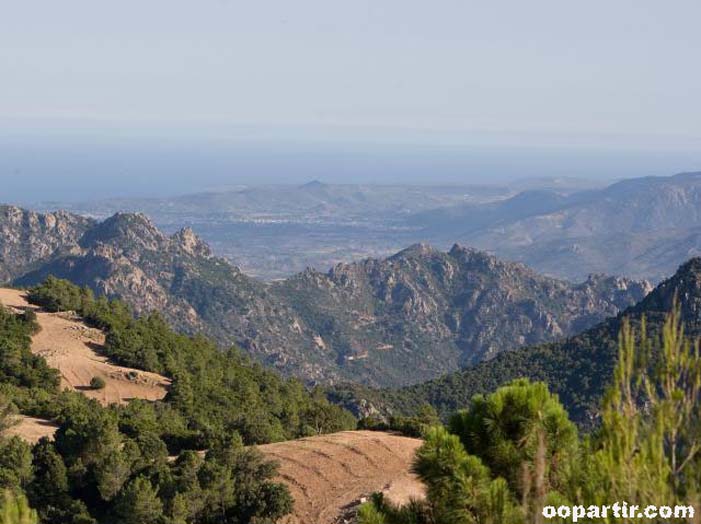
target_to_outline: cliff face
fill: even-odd
[[[448,254],[419,243],[389,258],[337,265],[327,273],[308,270],[283,281],[268,284],[252,279],[224,260],[213,256],[207,245],[188,228],[170,236],[163,234],[142,214],[117,214],[99,224],[61,213],[63,222],[81,224],[58,236],[50,233],[66,226],[35,230],[36,240],[47,235],[45,251],[37,249],[22,273],[20,258],[9,275],[22,285],[37,282],[51,274],[88,286],[100,293],[125,299],[139,314],[157,309],[179,330],[192,333],[202,331],[215,337],[223,344],[237,344],[260,361],[309,381],[330,382],[348,380],[377,385],[401,385],[415,383],[524,345],[554,340],[578,332],[639,301],[649,289],[646,283],[596,275],[577,285],[539,275],[520,264],[507,263],[485,253],[455,245]],[[17,224],[10,238],[21,238],[33,230]],[[33,215],[35,223],[52,223],[50,215]]]

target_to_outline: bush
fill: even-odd
[[[105,388],[106,386],[105,380],[100,377],[96,376],[91,379],[90,383],[90,387],[94,390],[100,390]]]

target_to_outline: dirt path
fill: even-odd
[[[284,520],[285,524],[330,524],[338,522],[337,517],[361,498],[378,491],[384,492],[389,499],[397,503],[406,503],[411,498],[422,498],[424,494],[423,486],[409,470],[416,450],[421,444],[420,440],[386,433],[367,431],[349,431],[259,446],[264,454],[280,463],[280,480],[287,484],[295,500],[295,507],[293,515]]]
[[[91,328],[70,314],[44,312],[29,304],[24,293],[19,290],[2,288],[0,292],[0,302],[6,307],[20,311],[28,307],[35,309],[41,330],[33,336],[31,349],[33,353],[44,357],[49,366],[59,370],[61,377],[61,387],[79,391],[105,405],[113,403],[124,404],[135,398],[150,400],[158,400],[165,397],[170,380],[160,375],[116,365],[99,353],[105,339],[104,334],[99,330]],[[97,391],[90,388],[90,382],[93,377],[100,377],[105,381],[106,387]]]

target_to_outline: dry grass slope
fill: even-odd
[[[44,357],[49,366],[60,371],[62,388],[78,391],[89,397],[97,399],[104,406],[112,403],[123,404],[134,398],[150,400],[159,400],[165,397],[170,380],[160,375],[117,365],[100,354],[100,348],[104,343],[105,337],[101,331],[89,327],[69,313],[50,313],[40,310],[28,303],[24,291],[12,289],[0,288],[0,303],[7,308],[19,312],[29,307],[36,310],[38,323],[42,329],[32,337],[32,352]],[[50,422],[28,417],[20,417],[20,422],[7,433],[20,436],[30,442],[35,442],[43,436],[52,436],[56,428]],[[90,382],[93,377],[100,377],[105,381],[105,387],[98,390],[90,388]]]
[[[421,444],[420,440],[386,433],[366,431],[348,431],[337,433],[259,446],[260,450],[270,458],[280,462],[280,479],[287,484],[295,500],[294,514],[286,519],[284,524],[330,524],[338,522],[337,517],[361,498],[377,491],[383,491],[390,500],[400,503],[406,502],[411,498],[422,498],[424,494],[423,486],[409,470],[416,450]]]
[[[9,437],[18,436],[30,444],[34,444],[44,437],[52,438],[57,429],[57,425],[50,421],[44,419],[20,415],[17,418],[17,423],[4,432],[5,436]]]
[[[91,328],[69,313],[48,313],[37,309],[37,320],[41,329],[32,339],[32,352],[44,357],[50,367],[60,370],[62,388],[79,391],[105,405],[113,403],[124,404],[135,398],[150,400],[158,400],[165,397],[170,380],[157,374],[116,365],[100,354],[100,349],[105,339],[104,334],[99,330]],[[30,306],[23,291],[10,289],[0,289],[0,301],[7,307],[20,310]],[[93,377],[101,377],[105,382],[105,387],[99,390],[92,390],[89,383]]]

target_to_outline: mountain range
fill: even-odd
[[[522,261],[546,274],[575,280],[583,278],[590,273],[602,272],[659,281],[669,276],[680,263],[701,253],[701,173],[684,173],[670,177],[647,177],[624,180],[601,189],[592,189],[565,194],[550,190],[530,190],[507,199],[483,204],[464,204],[418,213],[407,220],[412,226],[422,228],[426,237],[442,242],[460,241],[493,252],[506,259]]]
[[[504,262],[489,254],[456,245],[447,253],[419,243],[390,257],[336,265],[326,273],[310,269],[283,280],[268,283],[250,277],[224,259],[213,255],[208,245],[187,228],[166,236],[143,214],[119,213],[101,222],[62,212],[39,214],[6,205],[0,209],[0,276],[17,285],[33,285],[51,274],[87,286],[103,295],[125,299],[139,314],[157,310],[182,332],[207,332],[223,345],[237,344],[257,360],[309,382],[335,383],[349,380],[370,385],[397,386],[417,383],[523,346],[557,340],[587,328],[639,301],[650,290],[649,283],[614,277],[591,276],[579,285],[543,276],[520,264]]]
[[[53,210],[65,206],[74,213],[103,220],[119,211],[144,212],[165,232],[173,233],[187,226],[194,228],[219,256],[226,257],[248,275],[268,280],[286,278],[311,267],[323,272],[338,263],[347,263],[369,257],[384,258],[411,244],[424,242],[447,251],[455,242],[484,250],[504,259],[523,262],[540,273],[577,282],[596,272],[658,282],[670,276],[682,262],[701,253],[701,173],[684,173],[673,176],[653,176],[627,179],[607,185],[564,178],[517,181],[504,185],[440,186],[326,184],[316,181],[301,185],[256,186],[158,199],[117,199],[78,203],[46,203],[42,209]]]

